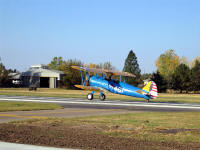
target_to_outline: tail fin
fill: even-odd
[[[148,93],[149,91],[148,95],[152,98],[154,99],[157,98],[158,94],[157,90],[157,86],[155,82],[153,81],[149,81],[143,88],[143,90],[147,91]]]

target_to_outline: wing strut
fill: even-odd
[[[82,85],[86,84],[84,83],[82,71],[80,69],[81,75]]]

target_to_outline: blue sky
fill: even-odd
[[[21,71],[25,71],[31,64],[46,64],[50,62],[54,56],[61,56],[66,60],[71,58],[75,58],[87,63],[97,63],[109,61],[119,70],[122,70],[125,59],[131,49],[135,52],[142,72],[149,73],[156,70],[155,61],[159,55],[169,49],[174,49],[179,56],[185,56],[190,60],[197,56],[200,56],[200,1],[198,0],[132,0],[66,0],[0,0],[0,57],[6,68],[15,68]]]

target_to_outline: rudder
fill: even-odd
[[[158,94],[157,90],[157,86],[155,82],[154,81],[150,81],[144,86],[143,90],[147,91],[149,96],[153,99],[157,98]]]

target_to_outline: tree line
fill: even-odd
[[[54,57],[52,61],[48,64],[48,66],[50,69],[59,70],[63,72],[64,74],[60,82],[60,87],[71,89],[75,88],[74,85],[77,84],[81,84],[81,76],[80,71],[76,70],[71,68],[71,66],[79,66],[91,68],[97,68],[104,69],[115,70],[115,67],[110,63],[112,62],[107,62],[96,64],[93,63],[85,64],[79,60],[75,59],[63,60],[63,58],[61,57]],[[95,75],[92,73],[90,73],[90,75]],[[85,73],[86,72],[83,72],[83,77]]]
[[[190,62],[188,61],[186,57],[182,56],[181,58],[176,54],[174,50],[167,50],[165,53],[161,54],[157,60],[156,60],[155,64],[157,68],[157,71],[151,75],[151,79],[155,81],[158,85],[158,89],[162,92],[164,92],[168,89],[175,90],[178,92],[182,93],[183,91],[187,93],[190,92],[196,93],[200,91],[200,57],[196,57],[195,59]]]
[[[130,78],[128,81],[129,84],[135,85],[137,86],[143,84],[146,79],[155,81],[158,87],[158,91],[160,92],[173,91],[181,93],[185,92],[186,93],[190,92],[195,93],[196,93],[200,92],[200,57],[197,56],[195,59],[190,62],[189,62],[185,56],[180,57],[176,54],[174,50],[168,50],[161,54],[155,62],[157,69],[155,72],[146,74],[141,74],[141,71],[137,62],[137,58],[134,52],[131,50],[128,55],[128,56],[125,61],[125,65],[124,66],[123,71],[129,72],[134,74],[137,76],[134,78]]]
[[[81,66],[89,68],[95,68],[112,70],[116,70],[116,69],[112,64],[111,62],[107,62],[96,64],[93,63],[85,64],[79,60],[73,59],[75,60],[70,59],[66,61],[61,57],[54,57],[52,61],[48,64],[49,68],[52,69],[63,71],[64,75],[64,77],[62,78],[60,86],[63,87],[73,89],[75,84],[81,84],[81,76],[80,71],[75,70],[70,67],[74,65],[78,66]],[[126,78],[126,82],[135,86],[136,86],[142,82],[141,77],[141,71],[139,67],[135,53],[131,50],[128,55],[125,61],[123,71],[132,73],[137,76],[134,78]],[[118,76],[114,76],[113,78],[119,80],[119,78]],[[90,75],[94,75],[96,73],[89,73]],[[83,77],[85,74],[85,72],[83,72]],[[124,78],[121,79],[124,80]]]
[[[136,55],[131,49],[124,63],[124,66],[122,71],[131,73],[135,75],[135,78],[126,78],[126,82],[132,85],[137,86],[143,86],[143,81],[147,79],[155,81],[158,87],[159,92],[165,92],[168,90],[172,90],[177,91],[181,93],[184,92],[189,93],[187,92],[192,92],[196,93],[200,91],[200,57],[196,57],[193,61],[189,62],[185,56],[180,57],[176,54],[174,50],[168,50],[159,56],[155,63],[157,69],[155,72],[146,74],[146,73],[141,74],[141,70],[138,63]],[[81,76],[80,71],[75,70],[70,67],[73,65],[86,67],[93,68],[98,68],[103,69],[116,70],[116,69],[111,62],[107,62],[96,64],[93,63],[85,64],[82,61],[75,59],[64,60],[63,57],[54,57],[48,65],[49,68],[55,70],[61,70],[64,74],[60,83],[60,87],[66,88],[73,89],[75,84],[81,84]],[[9,86],[10,82],[8,74],[11,72],[16,72],[16,70],[6,69],[2,62],[0,62],[0,87],[4,87]],[[94,75],[94,73],[90,73],[90,75]],[[119,77],[115,77],[113,78],[119,79]],[[125,80],[124,76],[121,80]]]

